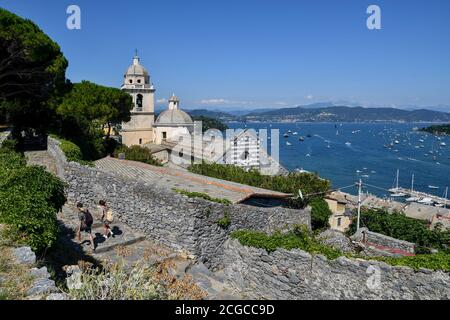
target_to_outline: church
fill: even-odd
[[[180,100],[174,94],[169,98],[167,110],[163,111],[155,121],[155,89],[147,69],[141,65],[137,52],[130,67],[126,70],[121,90],[131,95],[133,102],[130,121],[122,124],[120,131],[122,143],[128,147],[136,145],[144,147],[150,150],[153,156],[163,164],[179,166],[188,166],[194,158],[198,159],[194,150],[193,136],[194,130],[194,122],[189,114],[180,109]],[[245,129],[226,139],[201,139],[201,159],[210,162],[225,164],[232,164],[249,170],[256,169],[265,174],[285,174],[287,171],[261,147],[260,138],[256,132]],[[173,158],[189,158],[185,164],[174,164]],[[185,137],[190,137],[186,141]]]
[[[124,76],[124,81],[121,90],[130,94],[133,100],[133,108],[131,112],[131,121],[122,124],[120,133],[123,144],[129,146],[136,145],[157,144],[159,145],[166,141],[174,140],[177,136],[192,132],[194,127],[194,123],[191,117],[185,112],[180,109],[180,100],[174,95],[168,100],[168,109],[160,114],[155,122],[155,89],[150,77],[149,73],[145,67],[141,65],[139,57],[136,54],[133,59],[133,63],[127,70]]]

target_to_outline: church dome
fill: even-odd
[[[133,64],[127,69],[125,76],[143,76],[148,77],[149,75],[148,71],[140,64],[140,60],[138,56],[135,56],[133,60]]]
[[[158,117],[155,123],[155,125],[192,125],[193,121],[191,117],[185,112],[179,109],[170,109],[161,113]]]

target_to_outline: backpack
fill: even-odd
[[[107,212],[106,213],[105,218],[108,222],[112,223],[114,218],[113,215],[113,214],[112,210],[108,208]]]
[[[93,218],[91,214],[87,209],[84,213],[84,220],[83,222],[84,228],[90,228],[92,226],[93,222]]]

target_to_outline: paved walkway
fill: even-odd
[[[135,180],[139,180],[166,188],[176,188],[186,190],[190,192],[196,192],[205,193],[214,198],[222,198],[227,199],[234,203],[238,203],[254,195],[276,198],[283,198],[287,196],[286,194],[270,190],[263,189],[223,180],[217,179],[196,174],[181,169],[161,167],[154,166],[143,163],[125,160],[121,160],[109,157],[96,161],[96,167],[101,171],[118,174],[125,178]]]

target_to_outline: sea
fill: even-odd
[[[389,195],[388,189],[395,187],[396,183],[397,170],[399,170],[399,186],[410,189],[412,182],[412,175],[414,175],[414,190],[420,191],[443,197],[447,186],[450,186],[450,136],[438,136],[414,130],[430,125],[425,123],[245,123],[229,123],[228,126],[233,129],[251,128],[257,130],[266,128],[270,134],[270,129],[279,129],[280,135],[280,163],[290,171],[304,170],[317,173],[323,178],[330,180],[334,189],[340,189],[355,196],[358,192],[356,184],[360,178],[363,182],[363,191],[385,198]],[[304,137],[304,141],[299,141],[300,137]],[[283,137],[288,132],[288,138]],[[270,153],[270,143],[268,149]]]

